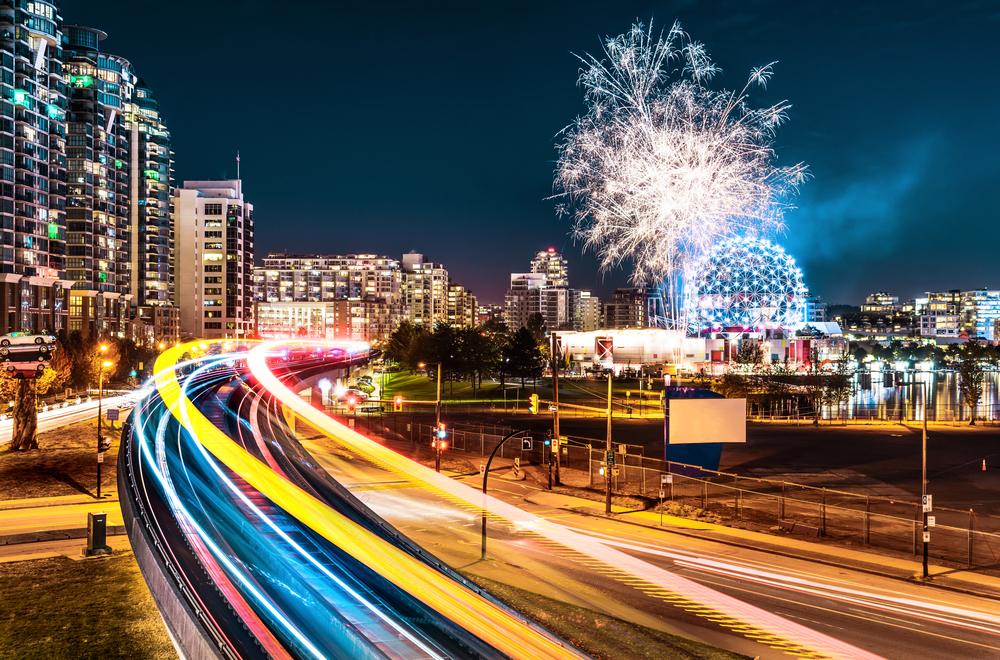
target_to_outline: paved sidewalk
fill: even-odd
[[[97,500],[90,497],[67,496],[63,497],[39,498],[4,502],[8,505],[0,510],[0,547],[11,545],[69,539],[87,538],[88,513],[102,512],[107,514],[107,536],[124,534],[123,518],[117,498]]]
[[[91,496],[82,494],[74,495],[6,500],[0,500],[0,511],[18,509],[33,508],[102,502],[106,503],[119,501],[116,489],[106,490],[102,489],[102,498],[99,500]]]

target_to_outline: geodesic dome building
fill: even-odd
[[[802,273],[791,256],[785,253],[782,247],[762,239],[735,237],[719,243],[704,257],[696,262],[686,274],[684,283],[685,309],[690,327],[695,332],[737,327],[747,329],[769,329],[789,327],[802,319],[806,289],[802,281]]]

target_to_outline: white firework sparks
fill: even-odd
[[[805,290],[802,273],[791,256],[779,246],[762,239],[734,237],[716,245],[708,254],[694,262],[685,277],[685,306],[692,331],[733,327],[768,329],[789,327],[802,320]]]
[[[719,71],[700,43],[692,42],[676,22],[664,36],[636,23],[627,34],[605,40],[602,60],[589,55],[580,58],[586,65],[579,78],[589,110],[566,129],[555,174],[555,186],[565,200],[558,210],[574,215],[574,236],[597,253],[605,271],[631,260],[633,282],[666,283],[673,306],[678,304],[678,281],[692,260],[704,255],[714,244],[735,234],[756,235],[781,229],[788,200],[808,174],[805,164],[777,168],[773,142],[776,130],[786,120],[787,101],[760,110],[748,106],[748,90],[755,84],[765,86],[772,74],[772,65],[753,70],[745,87],[739,92],[709,90],[707,85]]]

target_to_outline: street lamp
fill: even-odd
[[[441,428],[441,379],[442,363],[437,361],[437,379],[436,402],[436,419],[435,432]],[[435,468],[436,472],[440,472],[441,450],[442,439],[434,440],[435,454]],[[423,368],[427,367],[426,363],[419,363],[418,367]]]
[[[102,441],[102,408],[103,380],[104,370],[113,365],[111,361],[103,361],[100,368],[99,385],[99,400],[98,415],[97,438],[97,447],[100,456]],[[97,498],[101,499],[101,462],[99,458],[97,465]],[[106,353],[107,346],[102,344],[101,351]]]

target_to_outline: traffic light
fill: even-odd
[[[529,410],[531,414],[538,414],[538,408],[539,398],[537,394],[533,394],[529,396]]]
[[[99,439],[98,448],[98,452],[104,452],[109,450],[112,442],[111,437],[107,436],[104,436]]]
[[[135,378],[137,375],[136,369],[135,371],[134,369],[130,371],[130,377]]]
[[[403,397],[398,396],[394,398],[394,412],[401,412],[403,408]]]
[[[904,387],[904,373],[897,371],[895,374],[895,387]]]
[[[883,375],[883,387],[889,388],[894,386],[894,380],[892,372],[885,372]]]
[[[346,400],[349,411],[353,411],[358,401],[357,397],[353,396],[347,396]]]
[[[439,439],[444,439],[447,435],[445,423],[439,423],[437,429],[436,434]]]

